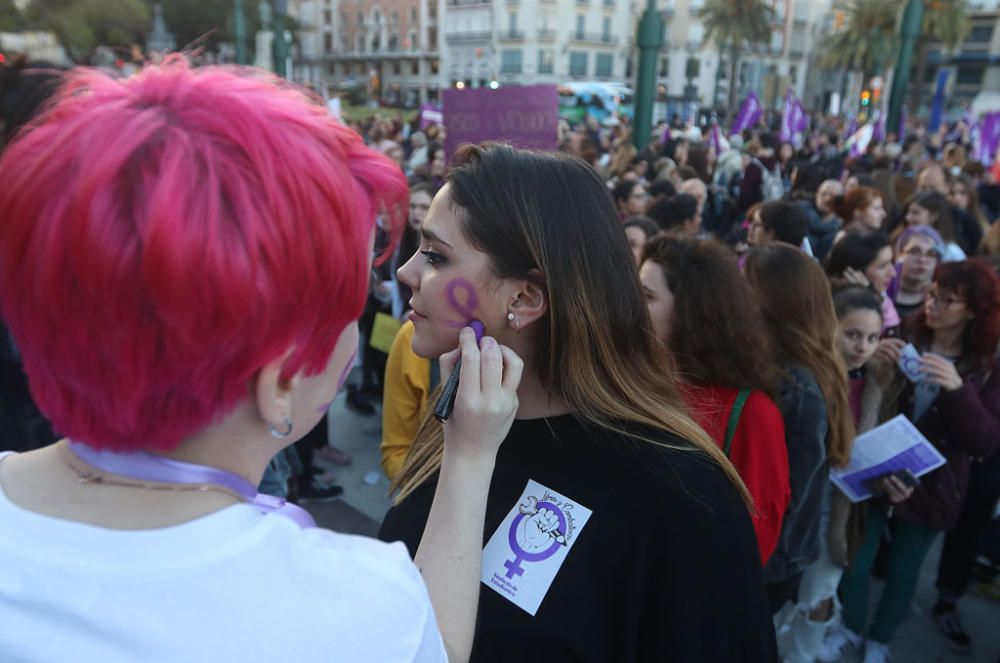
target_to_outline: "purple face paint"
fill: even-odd
[[[478,303],[478,296],[474,286],[464,278],[458,278],[449,282],[446,286],[445,292],[449,305],[462,317],[461,321],[447,321],[448,325],[457,329],[466,327],[474,320]],[[459,300],[459,292],[464,293],[462,298],[464,302]]]
[[[444,422],[449,418],[453,409],[457,393],[461,369],[461,357],[459,357],[442,390],[442,392],[435,406],[433,413],[438,420]],[[468,326],[472,328],[476,336],[477,346],[480,342],[485,332],[484,324],[478,320],[472,320]]]

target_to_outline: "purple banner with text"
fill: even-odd
[[[558,130],[558,94],[556,85],[502,87],[496,90],[485,88],[457,90],[452,88],[443,92],[444,123],[446,128],[446,153],[450,159],[460,144],[492,140],[508,142],[518,147],[553,150],[557,148]]]

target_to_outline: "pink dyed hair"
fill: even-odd
[[[7,149],[0,162],[5,182],[0,192],[0,310],[20,348],[35,400],[61,434],[101,449],[172,448],[184,438],[225,416],[248,396],[248,384],[262,367],[295,346],[283,369],[284,377],[322,372],[342,331],[363,309],[370,266],[369,241],[376,215],[382,213],[394,240],[405,222],[406,182],[395,163],[367,148],[357,134],[331,119],[297,89],[257,70],[195,69],[179,57],[120,81],[94,70],[73,70],[50,108]]]

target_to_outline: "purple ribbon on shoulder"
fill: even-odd
[[[307,511],[283,498],[259,493],[254,485],[233,473],[216,468],[179,461],[141,451],[126,453],[98,450],[77,442],[68,441],[68,449],[79,459],[100,470],[135,480],[180,485],[208,484],[226,489],[257,508],[262,513],[273,513],[287,517],[303,528],[316,527],[315,521]]]

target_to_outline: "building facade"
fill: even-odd
[[[617,82],[633,86],[638,53],[635,44],[636,27],[646,4],[640,0],[303,0],[290,3],[289,10],[297,12],[300,27],[297,76],[325,90],[363,89],[369,97],[409,106],[439,99],[440,90],[453,86],[523,85],[587,80]],[[689,101],[705,107],[722,107],[729,88],[728,50],[707,39],[699,16],[704,0],[658,0],[665,24],[665,43],[657,65],[657,101]],[[814,47],[816,24],[829,13],[829,0],[772,0],[775,10],[771,43],[742,53],[736,83],[740,95],[753,88],[767,105],[778,105],[789,85],[807,99],[806,74]]]
[[[439,15],[442,3],[437,0],[307,0],[289,4],[289,12],[296,17],[300,28],[296,79],[306,81],[328,94],[357,92],[366,99],[379,99],[389,104],[411,106],[438,98],[440,87]]]

